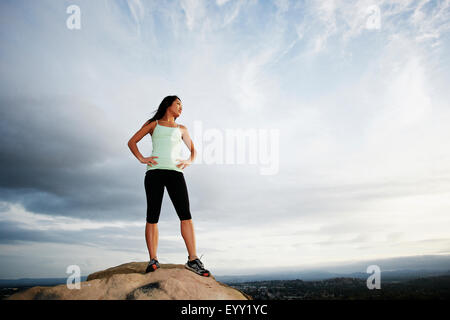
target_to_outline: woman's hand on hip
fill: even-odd
[[[183,169],[192,164],[192,161],[189,159],[185,160],[181,159],[175,159],[180,161],[176,166],[179,168]]]
[[[154,158],[158,158],[157,156],[153,156],[151,157],[146,157],[141,160],[141,163],[148,164],[150,166],[157,164],[159,163],[155,161]]]

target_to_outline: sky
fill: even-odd
[[[198,152],[195,162],[184,170],[196,238],[197,254],[214,275],[307,267],[425,255],[448,255],[450,251],[450,91],[450,1],[405,1],[181,0],[16,1],[2,0],[0,4],[0,144],[0,279],[32,277],[65,277],[68,265],[79,265],[81,276],[132,261],[149,261],[145,238],[146,199],[144,181],[146,166],[138,161],[126,144],[153,114],[165,96],[176,94],[183,102],[183,113],[176,121],[186,126]],[[186,263],[188,253],[181,234],[179,221],[166,190],[159,222],[158,256],[160,263]],[[149,134],[138,143],[139,151],[146,157],[153,151]],[[189,158],[187,146],[182,155]]]

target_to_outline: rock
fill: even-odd
[[[149,273],[145,273],[148,262],[130,262],[90,274],[86,281],[80,282],[80,289],[69,289],[66,284],[57,285],[52,287],[36,286],[9,296],[6,300],[128,300],[247,300],[253,300],[251,296],[216,280],[212,274],[208,277],[202,277],[187,269],[181,264],[161,264],[161,268]]]

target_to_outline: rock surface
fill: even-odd
[[[129,300],[247,300],[253,300],[250,296],[236,289],[215,280],[214,276],[202,277],[187,269],[181,264],[161,264],[161,268],[153,272],[145,273],[148,262],[131,262],[90,274],[86,281],[80,282],[80,289],[69,289],[66,284],[51,287],[37,286],[9,296],[6,300]]]

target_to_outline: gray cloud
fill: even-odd
[[[133,202],[133,195],[127,182],[120,173],[120,167],[112,165],[104,165],[109,161],[121,155],[117,143],[126,149],[126,140],[122,140],[108,121],[106,116],[99,108],[76,97],[0,99],[0,142],[2,146],[0,161],[0,196],[3,200],[22,203],[31,212],[82,217],[90,217],[94,219],[104,219],[111,216],[111,211],[124,211],[126,207],[123,201],[122,195],[129,194]],[[118,185],[115,181],[123,181]]]

